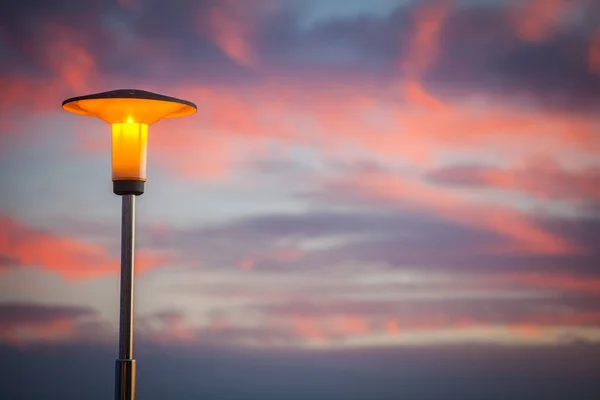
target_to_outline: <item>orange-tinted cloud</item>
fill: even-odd
[[[6,216],[0,215],[0,254],[16,262],[17,266],[28,267],[38,267],[58,274],[67,279],[79,279],[90,278],[117,273],[120,269],[120,259],[109,254],[103,246],[86,242],[79,239],[58,235],[28,227]],[[157,265],[163,260],[151,253],[146,253],[136,257],[136,269],[141,272]]]

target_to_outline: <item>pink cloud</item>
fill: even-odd
[[[294,333],[306,339],[319,342],[323,341],[325,338],[325,334],[322,327],[320,325],[320,321],[313,317],[309,317],[299,316],[293,318],[291,322],[292,330]]]
[[[358,82],[347,84],[329,81],[326,77],[315,77],[312,87],[292,79],[268,78],[257,85],[221,86],[207,87],[191,81],[188,85],[165,88],[165,93],[192,100],[200,106],[198,114],[188,119],[160,123],[151,128],[149,161],[163,164],[181,178],[220,179],[225,178],[239,158],[259,158],[267,152],[269,142],[313,148],[332,158],[346,157],[348,147],[358,149],[361,157],[376,158],[383,162],[407,161],[420,168],[434,166],[443,156],[491,154],[503,161],[525,161],[541,153],[573,158],[597,156],[600,140],[597,134],[597,118],[593,116],[539,109],[524,109],[501,98],[489,97],[474,106],[456,98],[446,98],[430,92],[420,78],[437,60],[444,23],[454,9],[452,1],[432,1],[416,7],[413,14],[414,32],[406,39],[407,55],[397,63],[404,76],[402,81],[385,88],[371,86]],[[7,94],[0,97],[0,106],[6,111],[20,105],[37,110],[59,110],[59,104],[67,95],[84,93],[96,83],[98,65],[94,57],[69,29],[47,23],[43,29],[52,42],[45,51],[35,51],[43,63],[56,77],[51,79],[8,76],[0,78]],[[225,52],[242,64],[254,62],[248,33],[256,19],[270,7],[269,2],[260,2],[260,11],[226,2],[217,8],[215,28],[210,28]],[[560,12],[565,2],[556,0],[547,4],[538,0],[527,4],[533,11],[549,6],[548,16]],[[82,147],[89,151],[108,151],[107,142],[100,148],[97,143],[89,143],[84,135],[78,135]],[[595,51],[590,47],[590,66],[595,65]],[[370,113],[378,112],[380,121],[374,123]],[[540,20],[554,20],[539,15]],[[399,95],[407,100],[398,102]],[[546,22],[534,22],[545,26]]]
[[[275,3],[271,1],[238,2],[229,0],[225,0],[210,8],[208,15],[207,27],[210,35],[216,44],[223,53],[232,60],[242,66],[252,68],[256,68],[258,63],[256,52],[254,50],[252,40],[260,23],[259,19],[261,14],[266,11],[272,9]],[[206,23],[203,14],[199,20],[200,25]],[[205,27],[201,26],[201,32]]]
[[[93,324],[97,328],[103,328],[94,309],[78,307],[45,306],[30,304],[13,304],[9,303],[0,305],[0,340],[18,346],[24,346],[33,342],[58,342],[82,338],[84,324]]]
[[[555,34],[560,27],[560,20],[566,10],[577,3],[582,3],[582,0],[525,0],[515,6],[512,15],[511,21],[516,34],[522,39],[533,42],[540,42]]]
[[[600,295],[600,278],[572,274],[567,272],[565,273],[521,273],[507,274],[493,277],[494,282],[497,284],[522,285],[530,287],[535,287],[587,294]]]
[[[424,88],[422,84],[417,81],[406,80],[403,84],[404,95],[411,104],[420,108],[426,109],[432,112],[437,113],[449,111],[449,106],[440,99],[435,97]]]
[[[369,333],[371,329],[370,323],[368,318],[364,316],[347,316],[337,317],[336,324],[334,329],[339,332],[346,335],[361,335]]]
[[[400,333],[400,328],[398,323],[396,319],[394,318],[390,318],[392,319],[388,319],[385,323],[385,331],[390,335],[396,335]]]
[[[120,260],[109,253],[103,245],[89,243],[76,238],[58,235],[29,227],[5,215],[0,215],[0,254],[16,262],[18,267],[37,267],[57,274],[66,279],[85,279],[118,273],[120,269]],[[141,273],[164,262],[162,258],[151,252],[136,256],[136,270]]]
[[[183,314],[177,312],[165,311],[160,312],[144,317],[140,322],[141,334],[151,340],[163,342],[188,342],[192,340],[196,337],[196,331],[189,323]]]
[[[442,217],[470,226],[478,227],[500,233],[512,240],[512,245],[498,249],[483,249],[487,251],[515,251],[527,253],[556,254],[568,254],[580,251],[577,247],[565,239],[545,231],[539,227],[525,214],[504,205],[492,204],[486,205],[468,199],[457,192],[425,184],[419,181],[407,179],[401,175],[379,171],[359,173],[350,180],[343,180],[342,185],[363,197],[382,200],[391,205],[404,206],[409,206],[424,212],[435,212]]]
[[[441,100],[433,96],[423,85],[420,81],[421,76],[434,64],[438,56],[439,48],[439,37],[444,21],[452,10],[454,0],[437,0],[426,2],[416,8],[413,14],[413,19],[415,26],[413,33],[409,38],[407,55],[399,62],[403,77],[402,89],[408,102],[415,106],[435,111],[445,111],[447,107]]]
[[[417,77],[424,73],[435,61],[438,54],[439,38],[441,29],[444,21],[452,10],[453,0],[436,0],[434,1],[428,1],[418,5],[413,14],[413,19],[415,27],[409,41],[409,48],[406,57],[400,62],[400,66],[404,73],[410,77]]]
[[[597,183],[600,176],[600,168],[585,168],[577,170],[568,170],[552,159],[548,158],[530,160],[524,165],[516,165],[511,168],[459,167],[442,169],[433,173],[433,177],[436,181],[470,185],[477,187],[486,187],[518,191],[539,199],[551,199],[570,200],[593,199],[600,200],[600,188]]]
[[[47,21],[40,25],[40,30],[39,34],[44,38],[43,42],[39,46],[32,50],[39,62],[50,71],[55,74],[55,78],[64,87],[75,92],[87,92],[95,85],[98,74],[95,56],[82,40],[79,39],[80,34],[72,29],[65,26],[58,21]]]
[[[229,321],[223,317],[213,317],[210,322],[209,330],[217,332],[227,330],[230,325]]]
[[[541,154],[594,155],[600,143],[600,139],[596,133],[596,120],[591,116],[557,112],[549,113],[543,110],[526,110],[501,104],[501,98],[489,106],[475,106],[433,97],[417,82],[406,81],[405,86],[413,104],[399,104],[394,99],[396,92],[393,88],[376,92],[372,88],[356,86],[352,90],[343,86],[331,86],[324,90],[309,91],[300,85],[289,84],[284,88],[273,83],[262,87],[239,89],[235,95],[227,89],[188,88],[183,94],[203,105],[203,109],[194,122],[188,121],[191,130],[184,135],[166,137],[161,146],[177,149],[201,148],[206,135],[201,132],[210,132],[230,150],[249,147],[262,149],[268,141],[313,147],[325,150],[328,155],[338,157],[348,146],[354,146],[384,161],[397,160],[402,157],[418,165],[432,164],[441,155],[461,152],[476,151],[480,154],[490,153],[511,160],[521,160]],[[295,119],[308,120],[313,128],[308,131],[303,127],[288,122]],[[366,116],[375,109],[379,110],[382,119],[380,123],[373,122]],[[225,156],[232,153],[217,148],[217,153]],[[193,172],[193,164],[185,167],[186,171]],[[206,145],[213,147],[210,139]]]
[[[543,338],[547,331],[555,327],[569,327],[573,328],[591,326],[597,326],[600,322],[600,313],[588,312],[576,312],[567,314],[537,315],[521,318],[511,322],[500,322],[486,317],[451,316],[436,314],[425,316],[421,315],[410,317],[391,317],[378,323],[379,319],[365,315],[354,315],[346,318],[351,322],[340,329],[336,322],[341,317],[333,315],[291,317],[291,332],[304,341],[323,344],[328,343],[334,343],[341,339],[357,337],[368,337],[374,335],[384,335],[399,338],[403,336],[418,333],[434,333],[444,330],[457,332],[472,329],[501,328],[519,337],[532,339]]]
[[[24,346],[31,342],[56,342],[65,341],[73,338],[76,332],[73,323],[67,319],[56,319],[58,320],[39,322],[32,322],[15,326],[4,327],[0,336],[0,341],[4,341],[15,346]]]
[[[255,62],[251,47],[247,40],[248,32],[244,32],[246,27],[233,17],[220,9],[213,9],[211,13],[211,18],[210,20],[215,39],[220,48],[228,57],[242,65],[247,66],[252,66]]]

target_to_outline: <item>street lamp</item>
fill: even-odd
[[[143,194],[146,178],[146,161],[148,126],[164,118],[182,117],[196,113],[197,106],[190,102],[146,91],[126,89],[110,91],[67,99],[62,104],[63,110],[80,115],[97,117],[112,125],[112,170],[113,192],[122,197],[121,253],[119,357],[116,362],[115,399],[120,400],[132,400],[135,396],[135,361],[133,357],[133,305],[135,222],[135,196]]]

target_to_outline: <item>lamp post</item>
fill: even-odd
[[[67,99],[62,104],[63,109],[74,114],[97,117],[112,125],[112,170],[113,192],[122,197],[121,251],[120,301],[119,357],[116,361],[115,392],[115,400],[133,400],[135,396],[136,369],[133,357],[133,324],[134,255],[135,233],[135,196],[143,195],[146,178],[146,161],[148,126],[164,118],[172,118],[186,116],[196,112],[197,107],[190,102],[146,91],[125,89],[99,93]]]

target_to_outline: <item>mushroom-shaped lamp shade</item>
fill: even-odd
[[[116,194],[132,194],[139,195],[143,193],[146,179],[146,161],[148,126],[164,118],[173,118],[185,116],[195,113],[197,108],[193,103],[183,100],[146,91],[126,89],[99,93],[67,99],[61,104],[64,110],[80,115],[97,117],[112,125],[112,171],[113,189]]]

